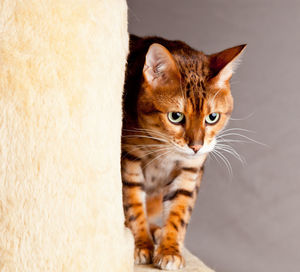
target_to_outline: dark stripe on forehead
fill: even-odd
[[[200,112],[204,111],[203,110],[204,98],[202,96],[200,107]]]
[[[188,82],[185,88],[186,90],[186,98],[190,98],[191,94],[191,88],[190,90],[191,85],[190,87],[190,82]]]
[[[206,89],[204,84],[203,81],[200,81],[201,86],[203,95],[204,95],[205,98],[206,96]]]
[[[206,98],[206,89],[204,84],[202,80],[198,83],[200,83],[202,91],[202,97],[200,109],[201,113],[203,110],[204,101]]]
[[[191,90],[189,89],[187,89],[186,94],[186,98],[188,98],[189,99],[191,95]]]
[[[200,101],[200,94],[199,96],[198,92],[196,93],[198,94],[195,98],[195,109],[193,110],[197,111],[199,109]]]
[[[195,98],[195,95],[193,90],[190,90],[189,95],[190,95],[189,100],[191,104],[193,109],[195,110],[195,100],[194,102]]]

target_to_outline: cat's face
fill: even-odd
[[[206,56],[202,53],[198,51],[198,56],[192,56],[172,55],[163,45],[153,44],[147,53],[144,68],[144,80],[138,101],[139,122],[141,127],[146,130],[151,136],[159,139],[175,151],[187,157],[194,157],[212,151],[216,143],[216,136],[225,126],[229,118],[233,108],[233,99],[230,92],[230,86],[229,81],[232,75],[234,63],[244,48],[245,46],[235,47],[210,56]]]

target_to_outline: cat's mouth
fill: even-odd
[[[197,157],[205,154],[209,152],[204,151],[206,150],[201,150],[202,148],[200,150],[195,153],[194,151],[188,154],[187,155],[191,158]]]

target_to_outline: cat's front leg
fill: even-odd
[[[134,236],[135,242],[135,252],[134,256],[136,264],[146,264],[151,263],[154,248],[152,238],[150,233],[146,216],[145,207],[144,177],[142,172],[141,165],[141,161],[131,155],[128,155],[122,159],[122,172],[123,194],[123,202],[126,224],[131,230]]]
[[[199,188],[203,172],[203,169],[195,168],[182,168],[181,172],[166,189],[163,200],[164,208],[164,225],[161,230],[157,248],[155,250],[153,262],[159,268],[167,270],[175,270],[183,268],[185,264],[184,258],[182,256],[181,252],[187,227]]]

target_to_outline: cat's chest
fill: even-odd
[[[178,161],[173,158],[169,156],[161,156],[160,158],[156,157],[152,157],[148,159],[143,162],[143,171],[145,182],[145,187],[146,191],[148,194],[159,193],[169,181],[171,177],[171,173],[178,167]]]
[[[199,168],[203,165],[206,156],[200,157],[193,159],[187,159],[177,154],[172,153],[167,155],[157,154],[154,156],[143,161],[143,166],[142,166],[144,177],[144,181],[145,189],[147,194],[154,194],[162,192],[168,183],[174,179],[180,172],[181,168],[186,167],[195,167]]]

